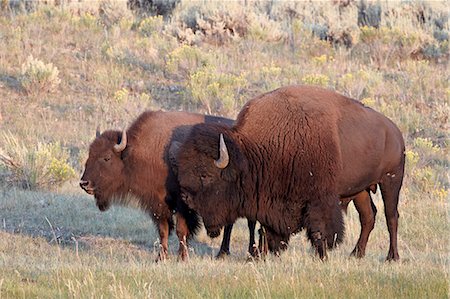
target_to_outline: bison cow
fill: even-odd
[[[238,116],[235,125],[231,128],[215,124],[201,124],[194,126],[188,138],[176,151],[177,157],[178,177],[185,202],[202,216],[207,231],[213,234],[222,226],[233,223],[238,217],[245,217],[251,220],[257,220],[265,227],[269,240],[273,240],[272,249],[278,250],[282,241],[289,239],[289,235],[303,228],[307,228],[307,235],[321,258],[325,257],[325,245],[331,247],[342,240],[343,231],[342,216],[338,206],[339,198],[354,198],[358,212],[368,215],[374,214],[368,190],[379,184],[385,207],[385,212],[390,238],[388,260],[395,260],[399,258],[397,247],[398,199],[404,172],[404,140],[398,128],[386,117],[354,100],[329,90],[306,86],[289,86],[264,94],[248,102]],[[358,255],[363,254],[371,228],[372,219],[360,219],[366,223],[354,252]]]
[[[127,131],[122,132],[109,130],[97,135],[96,139],[90,144],[89,154],[80,183],[81,188],[95,197],[97,206],[103,212],[112,204],[132,205],[144,210],[153,218],[159,232],[161,249],[157,259],[166,259],[168,249],[168,237],[174,226],[173,212],[176,211],[177,224],[176,231],[180,242],[179,257],[185,259],[188,253],[186,246],[187,238],[196,232],[199,225],[198,215],[179,199],[180,193],[177,179],[169,166],[168,150],[170,142],[175,141],[182,142],[193,125],[199,123],[213,123],[231,126],[233,121],[225,118],[180,112],[147,111],[140,115]],[[229,238],[223,240],[229,244]]]

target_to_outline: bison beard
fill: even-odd
[[[385,205],[385,211],[391,242],[387,260],[397,260],[398,195],[402,184],[404,164],[404,143],[401,134],[394,124],[385,117],[353,100],[328,90],[311,87],[292,86],[276,90],[249,101],[241,111],[233,128],[209,124],[196,125],[178,152],[178,177],[183,193],[187,194],[185,202],[202,216],[207,230],[233,223],[239,217],[246,217],[251,220],[258,220],[267,230],[268,240],[275,240],[272,248],[280,247],[281,241],[289,241],[289,235],[305,227],[308,236],[320,257],[324,259],[326,246],[331,247],[342,241],[343,231],[342,215],[338,203],[340,198],[356,198],[368,212],[357,208],[361,215],[375,215],[368,190],[379,183]],[[360,239],[354,251],[363,250],[373,225],[372,219],[360,219],[369,223],[362,226]],[[229,157],[227,163],[219,163],[219,139],[223,135]]]

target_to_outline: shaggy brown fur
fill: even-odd
[[[199,224],[198,215],[179,200],[180,194],[177,178],[168,166],[168,146],[174,140],[183,141],[194,123],[221,123],[230,126],[233,120],[216,117],[180,112],[157,112],[147,111],[140,115],[127,131],[127,146],[123,151],[118,153],[113,150],[115,144],[120,144],[122,132],[118,131],[106,131],[95,139],[90,146],[89,155],[80,184],[85,191],[95,196],[98,208],[103,211],[113,204],[131,205],[144,210],[152,217],[158,229],[161,243],[160,259],[166,258],[168,247],[168,237],[174,225],[172,213],[177,210],[177,232],[180,242],[179,254],[182,259],[187,257],[186,239],[197,231]]]
[[[404,145],[402,136],[396,126],[385,117],[353,100],[331,91],[313,87],[292,86],[279,89],[256,98],[246,104],[239,115],[235,126],[231,129],[222,126],[201,124],[194,126],[190,136],[180,149],[178,157],[179,171],[179,181],[187,203],[201,215],[208,231],[213,231],[225,224],[233,223],[237,217],[246,217],[252,220],[258,220],[276,240],[289,240],[289,235],[305,227],[309,237],[321,256],[324,257],[324,239],[330,247],[341,240],[343,233],[342,216],[338,206],[339,198],[353,197],[379,183],[385,205],[385,210],[391,241],[388,259],[398,259],[397,245],[398,195],[402,183],[404,163]],[[228,166],[223,169],[217,168],[213,162],[218,156],[218,142],[220,133],[224,135],[230,158]]]

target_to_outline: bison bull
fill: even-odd
[[[289,86],[264,94],[248,102],[241,111],[233,128],[210,124],[196,125],[177,152],[178,178],[187,204],[201,215],[207,231],[215,231],[218,227],[233,223],[239,216],[260,221],[267,229],[268,236],[275,241],[272,246],[275,250],[280,246],[278,240],[288,240],[290,234],[305,227],[309,238],[322,258],[325,256],[324,245],[332,246],[341,240],[343,232],[342,217],[337,204],[340,198],[360,197],[358,212],[368,209],[364,215],[375,214],[366,191],[379,184],[385,207],[385,212],[390,238],[388,260],[395,260],[399,258],[397,249],[398,199],[404,172],[404,141],[398,128],[386,117],[352,99],[331,91],[308,86]],[[356,254],[363,255],[372,220],[368,219],[355,249]]]

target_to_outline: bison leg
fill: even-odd
[[[397,243],[397,239],[398,219],[399,215],[398,210],[398,206],[399,194],[402,183],[403,175],[403,169],[398,172],[388,173],[382,177],[382,179],[379,185],[381,190],[382,196],[384,203],[386,220],[390,237],[390,245],[388,254],[387,261],[398,260],[399,258]]]
[[[258,255],[258,251],[256,245],[255,239],[255,235],[256,221],[253,221],[248,219],[247,222],[248,222],[249,236],[249,243],[248,250],[249,254],[253,257],[255,257]]]
[[[256,256],[262,256],[263,258],[267,255],[269,250],[267,234],[267,228],[266,228],[261,225],[260,229],[258,230],[259,236],[258,248]]]
[[[356,196],[353,200],[356,208],[359,214],[361,229],[360,236],[356,245],[351,255],[360,258],[364,257],[366,247],[370,234],[374,227],[375,222],[375,218],[377,210],[368,191],[364,191],[356,195]]]
[[[168,247],[169,227],[169,221],[161,219],[159,223],[158,228],[160,240],[160,250],[157,258],[156,261],[163,261],[167,259],[168,255]]]
[[[221,258],[225,256],[230,254],[230,250],[229,249],[230,245],[231,233],[233,226],[234,225],[227,225],[224,229],[224,234],[220,249],[216,257],[217,258]],[[258,255],[257,249],[255,244],[255,233],[256,221],[254,221],[248,220],[249,236],[249,244],[248,251],[250,255],[254,257]]]
[[[230,254],[230,250],[229,250],[231,234],[233,226],[232,224],[230,225],[225,226],[224,231],[223,238],[220,249],[216,257],[217,258],[222,258],[225,256]]]
[[[189,257],[188,246],[187,238],[189,233],[189,230],[187,225],[186,220],[180,213],[177,213],[176,216],[177,222],[176,227],[176,231],[179,241],[179,247],[178,258],[182,260],[182,261],[186,261]]]

